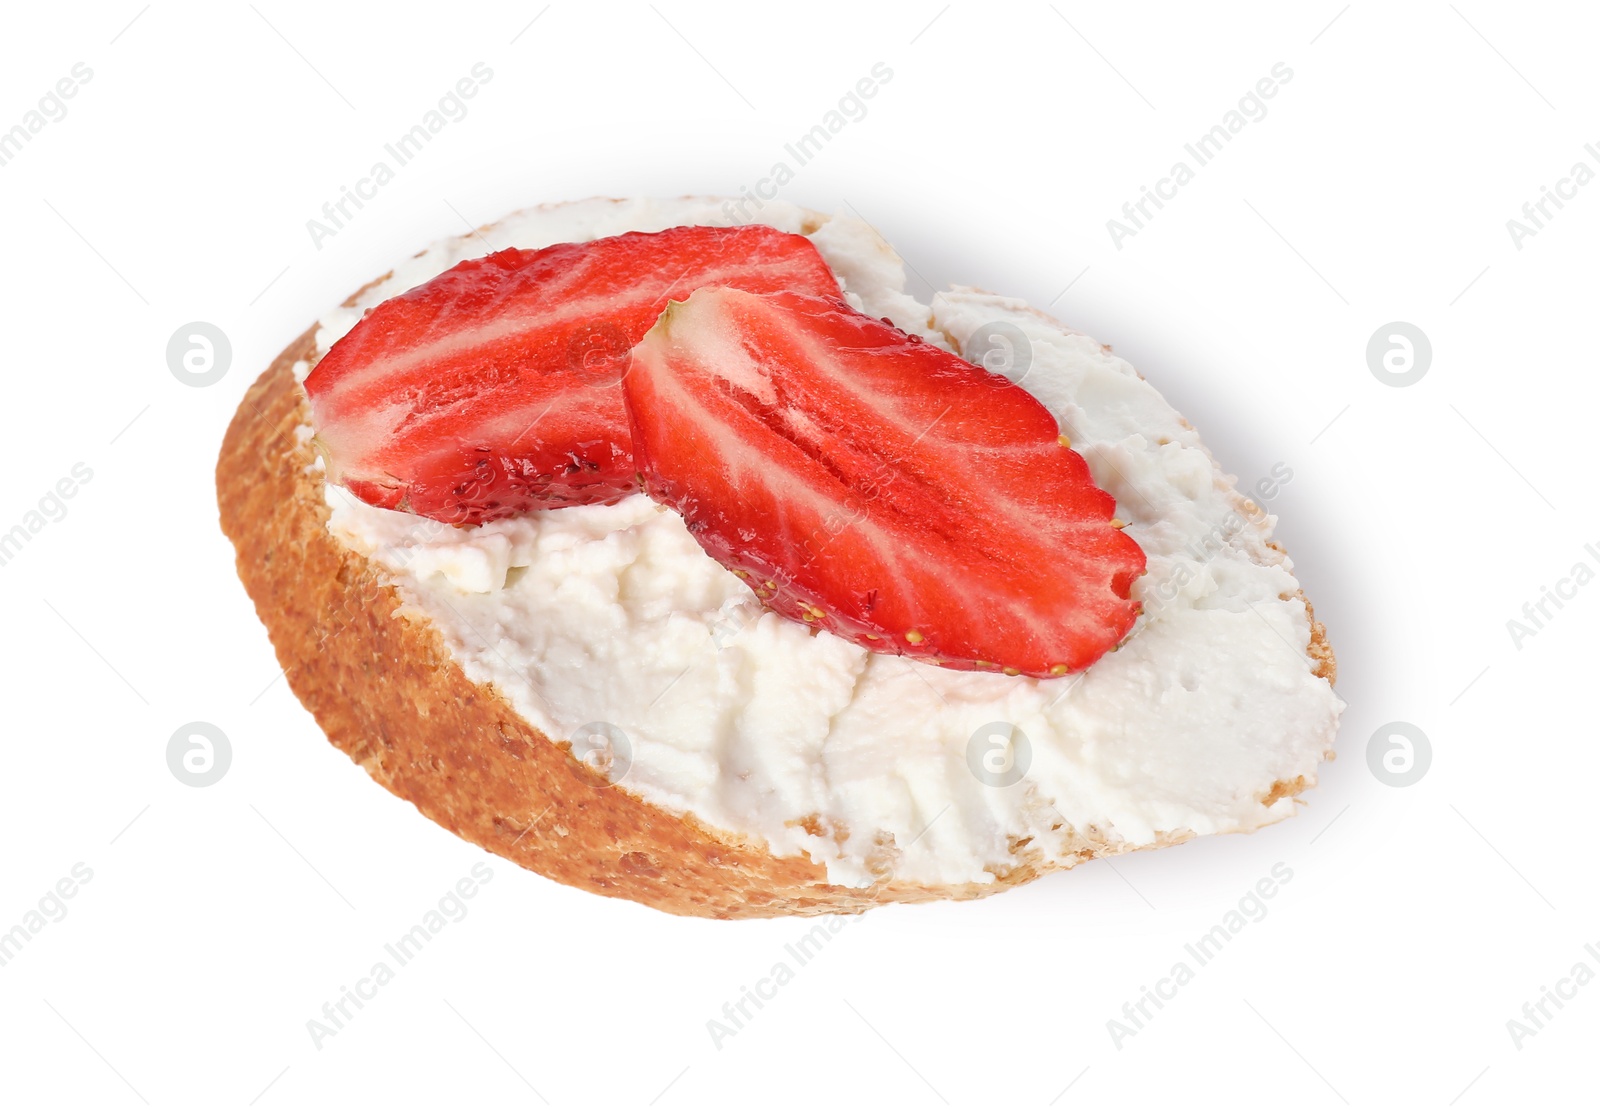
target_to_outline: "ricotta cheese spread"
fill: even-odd
[[[1342,704],[1307,653],[1312,628],[1289,559],[1269,544],[1272,518],[1234,489],[1192,429],[1122,358],[1014,300],[958,287],[922,305],[906,293],[902,261],[867,224],[775,203],[760,210],[765,223],[811,237],[856,307],[1011,376],[1052,411],[1148,557],[1147,573],[1132,588],[1145,611],[1124,643],[1080,675],[1048,680],[955,670],[872,652],[766,612],[745,584],[700,549],[676,514],[638,494],[614,505],[563,508],[463,529],[367,505],[328,484],[331,533],[387,570],[410,611],[434,624],[469,679],[496,687],[534,727],[583,751],[599,748],[617,788],[789,855],[803,853],[826,867],[830,882],[862,887],[886,876],[927,884],[985,883],[1018,863],[1017,847],[1048,863],[1073,863],[1087,842],[1123,850],[1266,825],[1293,812],[1293,797],[1272,798],[1275,783],[1313,780],[1333,741]],[[471,236],[435,244],[319,323],[319,357],[373,306],[487,249],[527,248],[676,225],[729,223],[718,201],[588,201],[528,210]]]

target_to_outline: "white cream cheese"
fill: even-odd
[[[744,583],[701,551],[677,515],[638,495],[613,506],[564,508],[463,530],[366,505],[329,485],[332,533],[388,569],[410,607],[436,625],[468,678],[497,687],[529,722],[555,739],[572,738],[591,723],[620,729],[630,750],[610,771],[621,787],[663,808],[765,843],[777,855],[804,853],[826,866],[831,882],[864,886],[891,869],[898,879],[932,884],[983,883],[1015,862],[1010,846],[1030,838],[1029,851],[1064,861],[1091,835],[1122,848],[1265,825],[1292,813],[1292,798],[1261,804],[1276,782],[1313,778],[1333,740],[1342,704],[1307,656],[1311,624],[1288,559],[1269,546],[1271,516],[1241,520],[1237,495],[1190,427],[1125,361],[1013,300],[957,288],[923,307],[905,293],[902,262],[867,225],[837,217],[820,225],[790,205],[764,207],[765,223],[810,235],[858,307],[959,351],[986,325],[1005,323],[1025,335],[1032,358],[1019,380],[1057,416],[1149,559],[1134,589],[1147,610],[1123,646],[1078,676],[1049,680],[950,670],[876,654],[765,612]],[[477,235],[434,245],[320,324],[319,354],[349,330],[365,309],[489,248],[528,247],[691,223],[729,223],[716,201],[594,201],[524,211]],[[974,733],[996,723],[1028,738],[1027,774],[1012,786],[986,785],[970,764]]]

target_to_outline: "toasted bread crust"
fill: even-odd
[[[823,866],[805,857],[776,858],[763,846],[657,808],[604,779],[522,718],[496,689],[469,681],[432,625],[399,613],[401,598],[377,565],[341,544],[328,532],[322,473],[297,429],[309,423],[305,396],[291,370],[298,360],[315,360],[315,327],[292,343],[248,391],[227,431],[216,472],[222,528],[236,546],[238,571],[271,637],[288,683],[331,740],[385,787],[461,838],[559,882],[683,915],[740,918],[862,912],[882,903],[977,898],[1130,846],[1072,832],[1073,854],[1057,863],[1018,843],[1011,867],[996,871],[994,883],[929,886],[887,877],[868,889],[830,885]],[[1320,674],[1332,681],[1333,661],[1321,624],[1313,621],[1310,654]],[[1305,782],[1275,784],[1264,804],[1298,791]],[[1187,829],[1160,835],[1151,847],[1187,840]]]

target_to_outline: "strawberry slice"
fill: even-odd
[[[637,461],[649,495],[679,512],[704,550],[746,580],[768,607],[866,646],[960,669],[992,669],[1043,677],[1081,670],[1119,642],[1137,618],[1129,587],[1146,566],[1141,548],[1111,523],[1115,499],[1094,485],[1083,457],[1071,450],[1049,411],[1023,388],[830,298],[707,288],[669,307],[637,347],[624,387]]]
[[[628,353],[673,296],[685,297],[703,285],[724,285],[758,292],[789,289],[837,297],[839,283],[807,238],[759,225],[736,228],[690,226],[554,246],[538,251],[508,250],[461,263],[432,280],[379,305],[330,349],[306,380],[317,440],[331,479],[370,503],[464,525],[543,508],[613,502],[638,489],[619,381],[628,369]]]

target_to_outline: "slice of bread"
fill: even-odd
[[[390,569],[335,536],[320,466],[306,432],[310,414],[295,372],[319,357],[316,327],[290,345],[248,391],[228,430],[216,470],[222,527],[236,546],[238,571],[273,642],[289,684],[332,741],[391,791],[458,836],[557,881],[681,914],[723,918],[858,912],[883,903],[984,896],[1099,856],[1181,842],[1196,834],[1189,827],[1153,827],[1139,836],[1091,820],[1071,825],[1047,797],[1047,836],[1020,828],[1006,833],[1002,858],[989,861],[978,878],[954,880],[899,872],[893,835],[866,868],[870,879],[831,880],[828,853],[808,846],[835,840],[842,855],[847,831],[825,816],[797,819],[811,838],[805,851],[775,851],[770,837],[731,830],[624,781],[620,785],[573,756],[569,743],[534,726],[499,686],[470,679],[450,641]],[[1306,755],[1280,763],[1297,771],[1272,781],[1235,783],[1247,811],[1200,832],[1256,828],[1292,812],[1292,796],[1313,782],[1316,761],[1331,753],[1335,709],[1324,733],[1300,739]],[[1281,561],[1281,549],[1270,543],[1270,521],[1211,463],[1215,478],[1237,509],[1257,561]],[[1335,665],[1322,627],[1303,604],[1305,671],[1331,684]],[[890,290],[873,314],[907,311],[915,303]],[[929,336],[957,347],[969,337],[928,327]],[[859,260],[842,268],[847,290],[860,269],[883,260]],[[380,279],[345,302],[348,309],[375,288],[392,296]],[[1304,596],[1290,591],[1280,598],[1299,614]],[[925,831],[940,817],[929,813],[915,823]],[[1082,338],[1049,320],[1062,337]],[[808,231],[822,220],[807,216]]]

